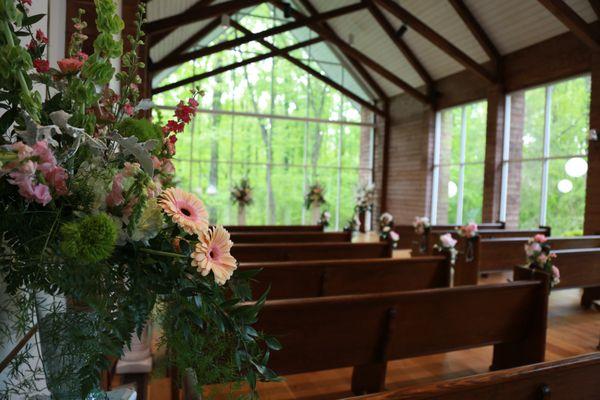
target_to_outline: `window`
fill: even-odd
[[[181,187],[199,195],[206,204],[213,219],[225,224],[236,224],[237,207],[230,200],[230,188],[244,177],[248,177],[254,189],[254,204],[247,209],[247,224],[294,224],[309,223],[310,214],[303,207],[304,195],[310,185],[318,180],[326,189],[327,209],[332,213],[331,228],[340,229],[354,213],[354,192],[359,184],[370,182],[372,174],[372,144],[373,116],[335,90],[283,58],[272,58],[229,71],[195,83],[207,92],[201,101],[201,109],[194,121],[178,138],[176,164]],[[155,81],[155,86],[161,86],[269,51],[253,42],[243,46],[186,63]],[[293,51],[294,57],[347,88],[359,87],[324,43]],[[237,14],[235,18],[248,29],[255,32],[287,22],[267,3]],[[168,118],[178,100],[186,97],[191,86],[157,94],[152,100],[160,105],[163,120]],[[308,29],[303,28],[274,37],[273,43],[280,48],[314,37]],[[240,34],[229,27],[207,45],[212,45]]]
[[[585,190],[587,167],[587,144],[591,83],[588,75],[540,87],[514,93],[507,96],[506,109],[511,111],[507,117],[503,158],[503,185],[501,219],[507,221],[507,225],[533,229],[539,225],[550,225],[554,236],[582,234],[585,203]]]
[[[471,221],[481,221],[483,196],[483,185],[486,133],[487,102],[478,102],[441,111],[436,116],[436,125],[433,175],[434,179],[434,187],[432,199],[432,223],[445,224],[462,224]]]

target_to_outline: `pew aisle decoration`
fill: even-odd
[[[172,163],[177,137],[198,110],[197,92],[177,106],[174,117],[163,128],[135,116],[152,103],[140,98],[138,68],[145,67],[137,58],[138,47],[142,45],[143,6],[138,10],[135,37],[129,37],[130,50],[124,54],[119,36],[124,26],[113,0],[95,0],[98,35],[92,55],[82,53],[86,24],[76,17],[67,57],[51,67],[43,56],[48,40],[42,31],[32,32],[31,25],[43,17],[28,14],[27,1],[0,0],[0,107],[5,111],[0,120],[0,270],[8,298],[0,307],[0,331],[5,345],[7,332],[21,339],[37,322],[41,340],[39,346],[27,346],[4,372],[0,392],[2,398],[29,398],[48,390],[57,398],[85,398],[99,388],[100,376],[130,343],[133,331],[139,336],[150,318],[155,315],[162,327],[161,343],[169,348],[169,363],[181,371],[191,371],[198,379],[198,388],[207,383],[247,381],[254,390],[257,380],[278,379],[266,366],[270,351],[280,348],[278,341],[251,328],[266,297],[251,303],[249,280],[256,272],[237,272],[228,233],[221,227],[208,227],[208,215],[201,200],[172,186],[174,169]],[[108,83],[115,78],[121,85],[121,96],[108,88]],[[111,61],[119,58],[125,71],[115,74]],[[46,98],[32,88],[33,83],[41,85]],[[20,46],[19,37],[31,42],[26,48]]]
[[[419,250],[421,254],[425,254],[428,249],[427,236],[429,232],[431,225],[428,217],[424,217],[416,216],[413,222],[413,226],[416,236],[417,234],[417,239],[419,246]]]
[[[251,186],[248,178],[242,178],[239,184],[234,185],[231,191],[231,199],[233,204],[237,204],[238,208],[238,225],[243,226],[246,224],[246,210],[248,206],[252,204],[253,200],[253,189]]]
[[[527,259],[528,267],[531,269],[544,271],[551,276],[551,286],[554,286],[560,283],[560,271],[554,264],[554,259],[556,258],[556,254],[551,252],[551,247],[546,236],[542,234],[538,234],[531,238],[530,238],[524,247]]]
[[[310,219],[311,223],[318,224],[321,216],[321,206],[327,203],[324,196],[325,194],[325,188],[318,182],[317,182],[310,186],[308,191],[305,196],[305,206],[306,210],[310,210],[311,214]]]
[[[318,223],[318,225],[322,226],[324,228],[330,227],[328,226],[330,225],[331,213],[328,211],[323,211],[320,216]]]
[[[364,233],[371,227],[367,225],[367,213],[372,212],[376,199],[375,185],[372,183],[368,183],[362,185],[358,187],[356,194],[356,201],[355,212],[357,215],[360,224],[357,229]]]
[[[386,212],[380,216],[379,221],[379,232],[380,240],[385,241],[390,241],[395,249],[399,240],[399,235],[394,229],[394,217],[390,213]]]
[[[471,222],[466,225],[459,227],[457,231],[459,236],[466,239],[465,258],[465,262],[473,262],[475,255],[475,245],[474,240],[478,234],[478,226],[475,222]]]
[[[454,267],[458,253],[456,248],[457,240],[453,238],[451,233],[446,233],[439,236],[439,243],[434,245],[434,249],[440,252],[449,254],[451,266]]]

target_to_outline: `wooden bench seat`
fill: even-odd
[[[600,399],[600,353],[596,352],[557,361],[541,363],[519,367],[424,385],[407,387],[392,391],[357,397],[353,397],[347,400],[489,400],[535,400],[550,399],[555,400]]]
[[[278,337],[284,349],[271,355],[270,367],[282,375],[353,366],[352,390],[356,395],[381,391],[384,387],[387,361],[489,345],[494,345],[492,369],[508,368],[543,361],[545,350],[548,293],[549,287],[546,275],[541,274],[540,281],[527,281],[492,285],[423,290],[380,294],[351,295],[303,299],[274,300],[265,302],[256,327]]]
[[[226,230],[231,233],[236,232],[323,232],[324,227],[320,225],[230,225],[225,227]]]
[[[542,227],[538,229],[524,230],[520,229],[516,230],[498,229],[491,229],[479,230],[477,235],[480,239],[497,238],[527,238],[532,237],[538,234],[543,234],[549,237],[551,233],[551,229],[548,227]],[[430,230],[427,235],[422,235],[421,238],[413,243],[412,252],[412,256],[427,255],[431,255],[434,251],[434,247],[439,241],[439,237],[444,234],[450,232],[457,240],[459,237],[455,230]]]
[[[233,232],[231,235],[231,239],[235,244],[252,243],[299,243],[310,242],[314,243],[345,242],[350,242],[352,238],[351,232]]]
[[[279,261],[294,261],[344,259],[387,258],[392,257],[392,247],[390,243],[384,242],[377,242],[375,243],[284,243],[262,244],[238,244],[233,247],[231,253],[240,262]]]
[[[552,251],[557,255],[555,265],[560,269],[560,282],[551,290],[559,290],[577,288],[584,288],[581,300],[582,307],[587,309],[591,307],[593,301],[600,299],[600,248],[593,249],[569,249]],[[515,277],[522,279],[531,275],[531,270],[523,267],[515,267],[514,272]]]
[[[454,285],[476,284],[480,273],[485,273],[503,271],[511,271],[515,265],[523,265],[526,261],[524,246],[531,237],[497,238],[487,238],[479,236],[469,240],[460,237],[456,247],[460,252],[456,263]],[[594,236],[566,237],[549,237],[548,242],[553,250],[580,249],[600,247],[600,235]],[[471,251],[467,250],[470,245]]]
[[[402,291],[444,287],[450,287],[450,265],[447,257],[434,256],[411,259],[395,259],[321,260],[309,261],[240,263],[240,270],[262,269],[252,286],[256,296],[270,288],[268,299],[302,298],[351,294]]]
[[[415,233],[413,225],[395,225],[394,229],[399,235],[398,248],[403,249],[409,249],[413,247],[413,242],[418,241],[418,235]],[[505,222],[497,222],[495,223],[483,223],[478,225],[480,229],[505,229]],[[445,224],[431,225],[432,230],[437,230],[446,232],[451,231],[455,231],[458,227],[457,225]]]

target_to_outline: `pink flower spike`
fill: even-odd
[[[123,109],[126,115],[133,116],[134,112],[134,107],[129,103],[128,103],[124,105]]]
[[[106,198],[106,202],[108,207],[113,207],[121,205],[125,200],[122,194],[123,190],[123,174],[119,173],[114,176],[112,185],[112,189]]]
[[[55,166],[52,170],[46,173],[44,177],[46,180],[54,190],[58,196],[63,196],[68,194],[68,189],[67,185],[68,173],[64,168],[59,166]]]

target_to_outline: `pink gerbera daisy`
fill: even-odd
[[[170,188],[162,192],[159,198],[159,203],[166,214],[170,216],[175,223],[182,229],[189,234],[199,234],[203,231],[207,230],[208,226],[208,214],[201,200],[193,195],[178,188]]]
[[[202,276],[206,276],[209,272],[213,271],[215,282],[222,286],[230,278],[237,267],[237,263],[234,257],[229,253],[233,244],[230,238],[230,234],[221,225],[202,232],[198,242],[195,247],[195,251],[191,253],[192,260],[191,264],[198,269]]]

